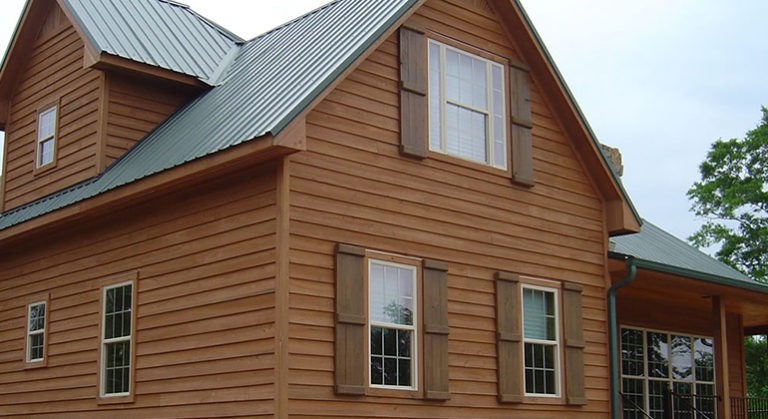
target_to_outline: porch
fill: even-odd
[[[616,292],[617,351],[615,365],[619,381],[615,391],[620,394],[621,404],[614,412],[614,418],[768,418],[768,408],[765,400],[747,398],[744,346],[745,336],[765,333],[768,329],[768,286],[756,282],[652,225],[646,223],[641,234],[613,239],[614,249],[610,254],[609,268],[612,282],[626,284]]]

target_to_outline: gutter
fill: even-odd
[[[620,414],[621,410],[620,401],[619,368],[620,369],[618,339],[618,327],[616,305],[616,293],[619,289],[628,285],[635,279],[637,271],[637,266],[635,258],[631,256],[623,255],[628,271],[625,277],[610,287],[607,293],[609,333],[609,356],[610,378],[610,386],[611,390],[610,401],[611,419],[620,419]]]

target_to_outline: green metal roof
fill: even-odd
[[[644,220],[641,232],[636,234],[614,237],[610,239],[612,246],[612,251],[610,256],[618,259],[628,256],[634,257],[638,267],[661,272],[684,276],[715,283],[749,289],[768,293],[768,286],[757,282],[740,272],[706,254],[648,221]]]
[[[220,72],[214,87],[175,113],[99,176],[0,215],[0,230],[13,226],[149,176],[267,134],[276,135],[302,111],[354,61],[415,4],[418,0],[337,0],[241,45],[234,57],[227,58],[226,69]],[[100,0],[101,15],[113,13],[126,5],[119,2]],[[67,0],[67,4],[93,2],[97,0]],[[164,3],[168,2],[161,0],[140,0]]]
[[[234,52],[238,43],[244,42],[241,38],[199,15],[183,4],[165,0],[63,0],[92,46],[100,53],[104,53],[195,77],[209,84],[215,84],[215,79],[226,64],[225,57]]]

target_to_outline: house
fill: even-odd
[[[519,3],[507,0],[338,0],[247,42],[173,0],[28,0],[0,70],[0,127],[5,133],[0,214],[0,416],[169,417],[512,417],[641,417],[641,411],[658,411],[658,390],[671,385],[678,399],[686,394],[702,410],[729,417],[732,397],[744,397],[743,334],[766,330],[768,289],[701,255],[640,218]]]

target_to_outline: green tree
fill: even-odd
[[[701,181],[695,182],[687,195],[692,201],[692,212],[705,219],[703,226],[688,239],[698,247],[720,246],[715,256],[721,261],[743,272],[756,280],[768,283],[768,108],[762,107],[762,119],[756,128],[747,132],[744,139],[718,140],[712,146],[705,160],[700,166]]]
[[[746,382],[747,380],[748,397],[755,397],[768,398],[768,341],[765,336],[748,336],[745,340]]]

